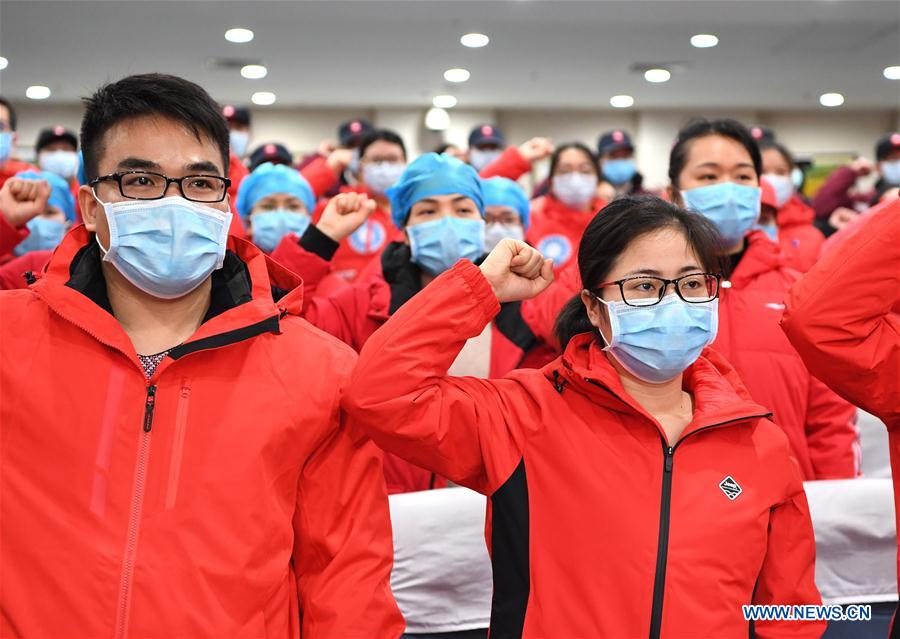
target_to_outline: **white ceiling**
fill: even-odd
[[[9,59],[9,67],[0,73],[0,90],[6,98],[21,99],[30,84],[45,84],[53,90],[51,101],[75,101],[104,82],[127,74],[150,71],[171,72],[202,83],[219,101],[246,103],[254,90],[275,91],[279,105],[377,106],[428,105],[435,94],[449,92],[457,96],[461,107],[533,108],[607,108],[610,95],[627,92],[636,98],[636,108],[697,108],[820,109],[817,96],[830,90],[844,93],[848,109],[879,109],[900,107],[900,82],[883,79],[883,67],[900,64],[900,1],[834,0],[770,1],[765,0],[581,2],[563,0],[449,1],[189,1],[1,0],[0,5],[0,54]],[[213,68],[213,59],[261,60],[270,70],[264,80],[243,80],[237,71]],[[631,68],[638,64],[673,64],[677,64],[671,82],[653,86]],[[459,45],[460,34],[478,30],[492,37],[488,48],[471,50]],[[224,31],[231,26],[251,27],[257,36],[250,44],[226,43]],[[473,78],[463,85],[449,85],[442,79],[443,70],[457,65],[470,69]],[[710,31],[721,38],[718,48],[703,50],[690,47],[690,35]]]

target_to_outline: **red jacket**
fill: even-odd
[[[25,289],[31,283],[40,276],[51,255],[51,251],[29,251],[23,255],[16,257],[0,266],[0,290]]]
[[[817,261],[823,244],[825,240],[824,235],[813,224],[815,213],[799,196],[795,195],[777,212],[776,224],[777,222],[779,244],[786,258],[786,265],[800,272],[807,272]]]
[[[323,257],[302,247],[302,242],[307,242],[315,230],[306,232],[301,243],[282,241],[272,257],[300,275],[310,290],[304,310],[305,318],[314,325],[345,342],[358,351],[397,309],[408,302],[421,288],[418,268],[410,262],[409,247],[400,243],[390,243],[382,255],[382,268],[365,281],[351,284],[328,295],[317,295],[318,280],[328,271],[327,254]],[[491,377],[500,376],[520,366],[541,366],[552,358],[552,353],[542,346],[522,317],[520,303],[506,304],[493,325],[490,338],[489,373]],[[384,462],[388,493],[407,492],[445,486],[445,480],[437,478],[430,472],[387,454]]]
[[[588,333],[575,338],[562,357],[541,370],[517,370],[499,381],[446,376],[448,368],[465,341],[475,335],[501,310],[488,283],[473,264],[461,262],[401,309],[365,344],[343,403],[352,419],[365,427],[382,447],[490,497],[490,540],[495,577],[491,637],[746,637],[749,629],[740,609],[743,604],[818,604],[820,600],[814,581],[815,544],[801,477],[784,434],[765,417],[768,410],[743,398],[714,363],[702,357],[686,371],[684,384],[696,400],[694,418],[678,442],[669,443],[660,424],[625,391],[617,374]],[[820,637],[825,623],[756,623],[755,637]]]
[[[53,255],[46,274],[29,290],[0,292],[4,336],[0,343],[0,481],[0,590],[2,597],[0,636],[398,637],[404,626],[389,587],[392,556],[390,525],[380,465],[374,445],[344,423],[338,400],[356,359],[352,351],[297,317],[302,295],[299,280],[243,241],[231,238],[224,268],[214,273],[211,311],[196,333],[169,353],[148,381],[127,335],[110,312],[96,243],[81,225],[70,232]],[[274,302],[272,286],[287,294]]]
[[[798,277],[797,273],[785,267],[778,247],[762,232],[754,232],[748,238],[747,249],[730,278],[731,288],[723,288],[720,295],[718,337],[712,346],[733,365],[755,400],[774,411],[774,421],[787,433],[805,480],[851,478],[859,474],[859,445],[855,419],[855,408],[810,374],[799,355],[785,337],[779,327],[786,294]]]
[[[811,271],[795,284],[787,297],[783,328],[811,371],[848,400],[882,419],[888,427],[896,509],[900,515],[900,201],[895,201],[874,214],[859,231],[852,235],[837,249],[827,253]]]
[[[532,200],[530,227],[526,235],[526,240],[546,257],[553,259],[555,268],[559,269],[575,258],[583,234],[588,224],[606,204],[604,200],[596,199],[587,213],[569,208],[551,194]]]
[[[778,247],[761,231],[749,235],[747,249],[730,280],[732,287],[720,292],[718,337],[713,345],[737,371],[755,400],[773,410],[775,422],[785,430],[805,480],[855,477],[859,472],[859,447],[854,408],[808,372],[798,354],[784,337],[778,327],[785,295],[800,274],[785,267]],[[537,337],[551,343],[554,323],[564,304],[582,289],[576,265],[571,264],[559,272],[553,284],[534,300],[523,303],[522,314]]]

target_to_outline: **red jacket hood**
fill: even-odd
[[[815,217],[815,211],[795,194],[793,195],[777,213],[776,222],[779,227],[798,225],[811,225]]]
[[[693,395],[696,407],[693,421],[685,430],[682,437],[694,431],[717,424],[761,418],[770,416],[770,411],[749,399],[749,395],[737,375],[728,363],[711,349],[707,348],[697,361],[684,371],[683,388]],[[561,393],[567,384],[574,390],[587,396],[594,402],[616,412],[640,413],[652,421],[657,422],[625,389],[617,372],[613,367],[591,333],[585,333],[573,337],[561,358],[543,368],[544,375],[553,381]]]

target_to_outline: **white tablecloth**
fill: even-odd
[[[485,498],[463,487],[390,496],[391,515],[394,529],[395,561],[392,583],[395,595],[407,621],[407,633],[448,632],[488,627],[491,596],[491,568],[484,541]],[[896,541],[891,480],[872,478],[868,479],[810,482],[806,485],[817,541],[816,580],[826,603],[884,602],[897,600],[896,575]]]

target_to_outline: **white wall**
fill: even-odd
[[[441,134],[426,131],[423,124],[425,108],[375,108],[369,109],[268,107],[253,109],[253,145],[274,141],[284,142],[297,155],[313,152],[322,138],[334,138],[340,123],[356,117],[367,117],[377,126],[392,128],[404,137],[411,157],[435,147],[442,139],[464,147],[471,127],[486,122],[496,122],[511,144],[518,144],[534,136],[548,136],[558,143],[581,141],[593,148],[601,132],[617,128],[628,130],[636,142],[638,164],[648,187],[661,188],[667,184],[668,153],[677,130],[695,115],[736,117],[748,124],[760,124],[773,128],[781,141],[797,155],[848,153],[872,157],[876,140],[887,132],[900,130],[900,111],[847,111],[771,112],[737,111],[730,112],[658,110],[654,111],[520,110],[452,109],[450,128]],[[81,105],[32,104],[18,104],[21,156],[31,158],[31,148],[41,127],[62,124],[78,131],[81,114]]]

